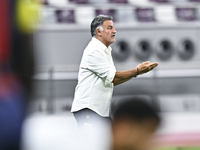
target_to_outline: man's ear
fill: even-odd
[[[97,36],[101,37],[101,31],[98,27],[96,30],[96,32]]]

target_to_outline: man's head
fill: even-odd
[[[139,98],[131,98],[133,99],[129,99],[121,101],[114,110],[113,115],[112,129],[113,137],[113,150],[117,149],[121,150],[122,149],[136,150],[135,149],[139,150],[144,148],[147,147],[160,123],[161,119],[159,115],[158,114],[157,109],[155,108],[144,100],[145,99]]]
[[[95,37],[100,40],[103,44],[107,46],[107,47],[114,42],[115,42],[115,35],[116,31],[114,27],[114,24],[112,20],[113,19],[112,16],[103,15],[99,15],[97,16],[93,19],[93,20],[91,24],[91,33],[92,37]]]

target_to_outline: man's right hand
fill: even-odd
[[[147,61],[145,62],[144,62],[140,64],[135,68],[138,68],[139,70],[139,75],[142,74],[146,73],[152,70],[159,65],[158,64],[157,62],[151,63],[149,62],[151,61]]]

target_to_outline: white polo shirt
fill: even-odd
[[[116,69],[113,62],[111,54],[111,48],[109,45],[108,49],[102,42],[97,39],[93,37],[85,49],[83,53],[82,59],[80,64],[78,78],[78,83],[75,89],[74,100],[73,100],[71,112],[75,112],[84,108],[88,108],[94,111],[100,115],[105,117],[109,117],[110,105],[113,92],[113,84],[112,82],[114,78],[116,71]]]

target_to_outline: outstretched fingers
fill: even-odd
[[[147,61],[145,62],[144,62],[138,65],[137,68],[139,69],[139,73],[140,75],[148,72],[152,70],[159,65],[158,64],[157,62],[151,63],[149,62],[151,61]]]
[[[151,63],[149,66],[149,69],[152,70],[159,65],[158,64],[156,61],[155,63]]]
[[[145,61],[147,62],[143,62],[144,65],[150,64],[150,61]]]

